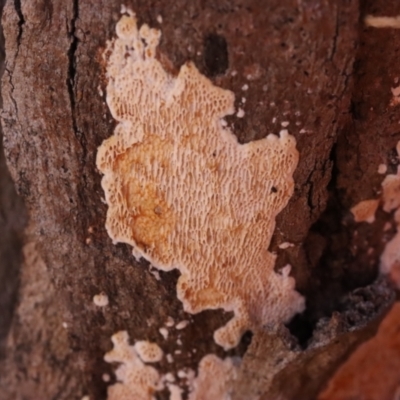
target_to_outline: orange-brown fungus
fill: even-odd
[[[110,42],[105,53],[107,60],[107,102],[113,116],[118,123],[113,136],[103,143],[98,150],[97,166],[104,175],[102,182],[108,206],[106,228],[113,241],[132,245],[134,255],[149,260],[156,268],[166,271],[177,268],[181,273],[177,288],[177,294],[187,312],[196,313],[206,309],[222,308],[235,314],[233,319],[215,333],[215,340],[226,349],[236,346],[243,332],[260,325],[282,323],[304,308],[304,300],[294,289],[294,279],[290,277],[288,267],[280,273],[274,272],[275,256],[267,251],[275,226],[276,215],[284,208],[292,194],[294,185],[292,175],[299,161],[294,138],[283,130],[279,136],[271,135],[261,140],[242,145],[225,125],[223,117],[234,112],[234,93],[215,86],[189,62],[182,66],[177,77],[170,76],[155,57],[160,32],[145,25],[138,29],[134,14],[122,16],[116,27],[117,37]]]

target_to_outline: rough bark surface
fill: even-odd
[[[227,118],[240,142],[249,142],[280,131],[282,122],[289,122],[288,130],[296,137],[301,160],[295,174],[295,192],[288,206],[279,216],[270,249],[278,254],[277,268],[291,263],[298,290],[307,297],[307,311],[277,333],[261,329],[244,337],[239,347],[225,354],[214,342],[211,334],[232,316],[216,310],[187,316],[174,292],[178,274],[160,272],[160,280],[155,279],[146,262],[135,262],[128,245],[113,245],[104,228],[106,209],[95,160],[97,147],[112,134],[114,123],[105,104],[105,84],[101,54],[107,39],[112,38],[122,4],[104,0],[7,0],[2,19],[5,41],[5,69],[2,81],[4,148],[7,162],[18,193],[27,207],[30,222],[26,237],[19,301],[0,372],[0,384],[8,385],[8,391],[0,393],[0,399],[78,399],[87,393],[94,399],[105,399],[107,383],[102,380],[104,372],[113,376],[113,368],[102,359],[111,348],[111,334],[126,329],[132,339],[159,342],[166,354],[181,348],[172,365],[163,360],[157,366],[161,372],[175,372],[185,367],[195,368],[206,353],[244,356],[233,398],[292,399],[313,398],[354,347],[374,333],[380,317],[394,297],[392,289],[383,281],[375,281],[382,244],[382,226],[390,217],[379,213],[375,225],[354,225],[347,210],[361,199],[375,197],[381,181],[376,167],[387,159],[392,168],[399,163],[392,150],[400,137],[396,108],[390,108],[390,88],[397,75],[394,49],[399,40],[392,31],[375,31],[361,27],[359,18],[368,13],[395,15],[400,12],[395,2],[366,1],[360,6],[357,0],[293,0],[145,1],[124,1],[138,16],[139,20],[162,30],[159,58],[172,73],[189,59],[217,85],[235,92],[237,103],[245,112],[245,118]],[[0,341],[8,334],[18,280],[21,224],[11,211],[19,204],[11,193],[10,179],[1,167],[1,212],[6,216],[0,227],[16,244],[11,247],[15,253],[7,267],[0,266],[0,305],[8,311],[0,314]],[[190,320],[190,325],[182,331],[173,331],[164,342],[158,330],[170,315],[175,321]],[[102,291],[109,295],[109,307],[97,308],[91,298]],[[294,247],[279,249],[281,242],[294,243]],[[15,234],[7,224],[8,219],[18,227]],[[362,244],[354,249],[354,231]],[[368,247],[374,247],[374,252],[367,259]],[[7,281],[8,293],[1,287]],[[363,293],[354,289],[365,286]],[[164,391],[158,398],[168,398]]]

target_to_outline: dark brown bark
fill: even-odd
[[[173,72],[189,59],[217,85],[235,92],[237,103],[245,95],[245,119],[228,119],[241,143],[279,132],[281,122],[290,121],[289,130],[296,138],[301,160],[295,173],[295,194],[278,218],[276,232],[269,249],[278,253],[277,268],[291,263],[298,290],[307,297],[307,311],[289,325],[291,333],[284,326],[277,332],[260,331],[245,335],[239,347],[225,354],[214,342],[211,334],[231,317],[218,310],[186,315],[174,292],[178,274],[160,272],[161,281],[155,279],[145,262],[135,262],[128,245],[113,245],[104,228],[106,208],[95,162],[97,147],[112,134],[114,123],[98,88],[106,89],[101,54],[107,39],[113,37],[121,3],[102,0],[8,0],[3,13],[6,59],[2,83],[4,148],[11,175],[30,216],[25,242],[34,242],[45,264],[25,258],[19,302],[13,327],[14,345],[9,344],[0,380],[13,388],[0,395],[0,399],[78,399],[87,392],[95,399],[106,398],[106,385],[101,376],[113,372],[102,357],[111,347],[110,336],[120,329],[127,330],[134,339],[160,340],[159,330],[168,316],[193,321],[181,334],[182,354],[175,357],[172,372],[187,366],[196,370],[199,360],[207,353],[244,356],[234,398],[243,399],[257,394],[266,398],[314,398],[327,379],[355,345],[371,335],[383,310],[393,299],[393,293],[383,280],[366,289],[364,294],[348,294],[356,288],[372,284],[377,275],[382,236],[380,228],[389,217],[380,214],[375,225],[361,226],[359,237],[363,242],[355,253],[350,251],[355,224],[350,221],[348,209],[362,199],[375,197],[381,181],[376,172],[378,164],[387,160],[393,167],[398,164],[391,151],[400,137],[395,109],[388,110],[391,83],[396,75],[395,55],[390,49],[398,43],[393,32],[364,30],[359,17],[367,13],[398,15],[394,2],[379,1],[359,7],[358,1],[287,0],[203,1],[126,1],[142,21],[161,29],[160,59]],[[40,282],[41,298],[31,320],[21,305],[29,303],[30,280]],[[14,294],[18,275],[18,236],[5,229],[17,243],[6,281]],[[102,310],[93,306],[92,297],[103,290],[109,296],[110,306]],[[44,372],[35,376],[26,354],[35,350]],[[14,222],[12,207],[5,203],[15,196],[4,191],[3,213]],[[177,334],[172,334],[162,347],[166,353],[175,351]],[[0,301],[10,315],[15,295],[10,294]],[[0,319],[0,341],[7,333],[11,318]],[[162,360],[158,367],[162,372],[171,371],[171,365]],[[281,242],[291,242],[295,246],[285,250],[277,248]],[[372,246],[377,250],[366,260],[367,248]],[[31,327],[39,323],[36,337]],[[197,354],[189,353],[195,342]],[[60,343],[51,345],[55,334]],[[284,384],[290,378],[294,383],[290,387]],[[162,24],[156,21],[159,14],[164,18]],[[249,85],[248,91],[241,90],[244,83]],[[19,234],[22,223],[15,222]],[[22,208],[13,200],[19,214]],[[0,187],[11,187],[8,181]]]

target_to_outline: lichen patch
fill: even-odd
[[[193,63],[184,64],[176,77],[170,75],[156,58],[156,51],[161,32],[142,24],[139,30],[133,13],[122,16],[116,27],[117,37],[109,42],[105,55],[107,66],[107,103],[114,118],[118,122],[113,135],[100,146],[97,157],[97,166],[104,175],[102,183],[108,205],[106,229],[113,241],[131,244],[135,257],[144,257],[160,270],[169,271],[177,267],[181,274],[177,287],[177,294],[186,312],[197,313],[203,310],[221,308],[227,311],[234,311],[234,318],[214,334],[215,341],[226,349],[236,346],[245,331],[264,324],[276,325],[286,321],[304,308],[304,300],[294,288],[295,280],[286,274],[279,274],[274,271],[275,255],[268,252],[277,214],[285,207],[293,192],[294,184],[292,176],[299,160],[295,140],[286,130],[249,144],[239,144],[232,132],[225,126],[223,118],[234,113],[234,93],[215,86],[199,72]]]

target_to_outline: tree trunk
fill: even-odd
[[[157,57],[174,77],[184,63],[190,60],[214,85],[234,92],[236,109],[244,109],[244,118],[226,117],[240,143],[256,141],[285,127],[296,139],[300,159],[294,175],[294,194],[279,216],[269,250],[277,255],[276,271],[290,263],[297,290],[306,297],[306,311],[294,317],[289,324],[271,328],[260,326],[244,335],[239,345],[227,352],[215,343],[212,333],[231,319],[233,314],[211,309],[195,314],[186,313],[176,294],[178,271],[155,273],[146,260],[136,261],[128,244],[113,244],[105,228],[107,207],[96,162],[97,148],[112,135],[116,124],[105,101],[107,80],[102,56],[107,41],[115,36],[115,26],[120,17],[121,3],[102,0],[7,0],[3,10],[2,23],[5,40],[5,58],[1,92],[3,104],[2,119],[4,155],[18,194],[14,193],[4,162],[0,160],[1,209],[0,322],[0,399],[81,399],[85,394],[96,400],[107,398],[107,387],[115,382],[113,365],[104,361],[104,356],[112,347],[111,336],[119,331],[127,331],[131,341],[146,340],[157,343],[165,354],[173,354],[173,364],[165,356],[156,366],[161,374],[190,368],[197,372],[201,359],[208,354],[241,358],[238,376],[230,388],[232,399],[315,399],[338,367],[361,342],[371,337],[396,295],[386,279],[378,277],[380,257],[386,243],[394,236],[396,228],[382,229],[394,217],[378,209],[374,223],[356,223],[349,209],[364,199],[379,198],[383,177],[377,173],[380,163],[388,166],[387,174],[395,174],[399,161],[394,149],[400,138],[398,110],[391,91],[400,77],[396,60],[399,38],[394,29],[366,28],[363,21],[367,14],[396,16],[400,11],[396,1],[275,0],[163,1],[126,0],[125,6],[135,11],[139,21],[162,31]],[[166,340],[159,333],[169,316],[175,321],[190,321],[184,330],[171,330]],[[107,293],[109,305],[98,308],[91,299],[100,293]],[[167,388],[153,394],[160,399],[169,399]],[[177,383],[188,393],[187,380],[177,377]]]

